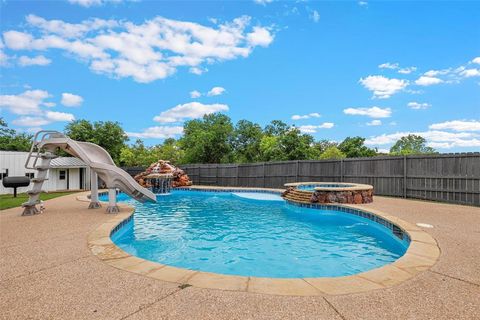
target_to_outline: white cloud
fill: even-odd
[[[201,92],[197,91],[198,90],[194,90],[190,92],[190,97],[194,99],[198,98],[202,96]]]
[[[465,131],[480,131],[480,121],[476,120],[455,120],[451,121],[448,121],[440,123],[433,124],[429,126],[429,129],[438,130],[444,130]]]
[[[424,76],[431,77],[436,77],[440,75],[444,75],[449,73],[452,70],[448,69],[443,69],[445,70],[430,70],[424,73]]]
[[[18,126],[29,127],[36,127],[48,124],[50,123],[50,121],[42,117],[41,117],[22,116],[22,117],[16,119],[12,121],[13,124]]]
[[[53,122],[67,122],[75,120],[75,118],[73,114],[61,112],[47,111],[45,114],[46,119],[47,119]]]
[[[183,133],[183,126],[153,126],[155,127],[150,127],[141,132],[127,132],[128,137],[141,138],[147,138],[162,139],[172,137],[179,135]]]
[[[373,120],[371,121],[366,123],[367,126],[378,126],[382,125],[382,121],[380,120]]]
[[[422,76],[415,81],[415,84],[422,86],[428,86],[443,83],[441,82],[445,82],[439,78],[438,78],[431,76],[424,76],[426,75]]]
[[[378,67],[382,69],[397,69],[399,68],[399,64],[398,63],[394,63],[386,62],[387,63],[380,64]]]
[[[208,69],[206,68],[195,67],[191,67],[190,69],[189,67],[189,72],[193,74],[200,75],[208,71]]]
[[[18,61],[19,65],[22,66],[30,66],[34,65],[43,66],[49,65],[51,62],[51,60],[42,55],[38,55],[40,56],[31,57],[33,58],[26,56],[21,56]]]
[[[398,73],[403,74],[409,74],[417,70],[417,68],[413,66],[409,67],[407,67],[399,69],[398,72]]]
[[[316,133],[318,129],[329,129],[334,127],[334,123],[328,122],[326,122],[319,125],[303,125],[298,127],[299,130],[303,133]]]
[[[480,56],[475,58],[471,61],[473,63],[480,64]]]
[[[392,144],[404,136],[411,134],[419,135],[423,137],[427,140],[427,144],[432,147],[446,149],[456,147],[476,147],[480,146],[480,139],[478,139],[478,134],[466,132],[456,132],[456,133],[434,130],[428,130],[430,131],[418,132],[398,132],[391,134],[384,134],[366,139],[365,144],[375,146]]]
[[[466,69],[461,72],[460,71],[460,75],[467,78],[471,77],[475,77],[480,76],[480,69]]]
[[[61,101],[62,105],[69,107],[76,107],[80,106],[83,102],[83,98],[81,96],[69,93],[62,93],[62,97]]]
[[[16,31],[8,31],[3,33],[3,39],[4,37],[5,45],[9,48],[15,50],[19,50],[28,49],[31,45],[33,38],[30,34],[25,33]]]
[[[275,37],[268,27],[250,26],[251,19],[247,16],[242,16],[228,22],[216,24],[212,27],[191,22],[168,19],[158,16],[139,24],[122,20],[89,19],[76,24],[69,23],[61,20],[49,20],[30,14],[26,20],[33,29],[32,34],[11,30],[3,33],[6,46],[12,50],[48,51],[50,49],[63,50],[71,57],[88,64],[92,71],[118,78],[132,77],[137,82],[146,83],[172,76],[179,68],[186,67],[191,73],[200,74],[209,70],[204,66],[224,61],[248,57],[256,47],[268,47]]]
[[[387,69],[398,70],[398,73],[403,74],[409,74],[417,70],[417,68],[413,66],[409,67],[405,67],[401,68],[400,67],[399,63],[395,63],[385,62],[387,63],[380,64],[378,67],[381,69]]]
[[[316,23],[318,23],[320,19],[320,15],[317,10],[313,10],[310,16],[311,19]]]
[[[41,112],[40,105],[45,104],[44,100],[50,97],[49,93],[47,91],[39,90],[29,90],[17,95],[0,95],[0,108],[6,108],[12,113],[20,115],[38,114]]]
[[[26,127],[37,127],[49,124],[53,122],[66,122],[75,120],[74,115],[68,113],[48,111],[44,115],[40,116],[22,116],[12,121],[14,125]]]
[[[309,113],[311,114],[301,115],[294,115],[290,118],[293,120],[297,120],[313,118],[319,118],[321,115],[318,113]]]
[[[101,29],[108,28],[113,28],[119,25],[115,20],[108,20],[98,19],[98,18],[86,20],[81,23],[77,24],[73,24],[65,22],[61,20],[47,20],[41,17],[31,14],[26,17],[26,20],[31,26],[39,28],[42,32],[47,33],[51,33],[56,34],[64,38],[76,38],[80,37],[89,32]]]
[[[164,123],[169,123],[182,121],[188,118],[199,118],[207,114],[223,111],[228,111],[229,109],[228,105],[222,104],[203,104],[199,102],[191,102],[184,104],[180,104],[172,108],[162,112],[157,116],[155,116],[153,120],[157,122]]]
[[[274,38],[273,36],[268,29],[262,27],[258,27],[256,26],[254,27],[253,28],[253,32],[247,34],[247,40],[249,45],[253,47],[257,46],[268,47],[273,40]]]
[[[412,109],[418,110],[419,109],[426,109],[432,106],[430,105],[432,104],[426,103],[410,102],[406,105]]]
[[[85,7],[98,6],[103,5],[109,3],[120,3],[123,1],[121,0],[68,0],[68,2],[72,4],[76,4]],[[126,0],[122,0],[124,1]],[[131,0],[133,1],[135,0]]]
[[[404,89],[408,84],[407,80],[391,78],[391,79],[378,75],[373,76],[369,76],[365,78],[361,78],[359,81],[365,88],[373,92],[374,98],[378,98],[383,99],[388,98],[392,95]]]
[[[270,3],[274,1],[272,0],[253,0],[254,2],[254,3],[265,6],[265,5]]]
[[[367,116],[373,118],[386,118],[390,117],[392,112],[390,108],[382,108],[374,106],[375,107],[365,108],[362,107],[358,108],[347,108],[343,110],[344,113],[348,115],[354,115]]]
[[[207,96],[216,96],[221,95],[226,91],[225,88],[217,86],[218,87],[213,87],[207,94]]]
[[[368,2],[366,1],[358,1],[358,5],[366,7],[367,5],[368,7]]]

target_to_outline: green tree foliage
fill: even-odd
[[[123,166],[148,166],[160,159],[169,161],[173,164],[180,164],[183,158],[183,150],[180,149],[176,140],[172,138],[168,138],[161,144],[150,147],[145,146],[142,140],[138,139],[136,141],[133,145],[123,147],[120,154],[120,164]]]
[[[325,149],[323,153],[322,152],[319,158],[322,159],[342,159],[346,157],[344,153],[339,149],[335,146],[330,146]]]
[[[273,136],[280,136],[286,133],[290,128],[287,124],[279,120],[273,120],[266,126],[264,131],[266,135]]]
[[[433,148],[426,146],[426,139],[418,135],[411,134],[406,136],[401,137],[390,149],[390,153],[394,155],[399,155],[420,154],[431,154],[437,152]]]
[[[120,153],[120,164],[124,166],[147,166],[159,159],[155,148],[146,148],[142,140],[137,139],[132,146],[124,146]]]
[[[358,136],[356,137],[348,137],[340,143],[338,147],[341,152],[345,154],[347,158],[362,157],[371,157],[377,155],[377,150],[369,148],[364,145],[366,139]]]
[[[75,140],[95,143],[104,148],[111,156],[115,163],[120,164],[120,154],[125,145],[128,140],[128,138],[123,129],[118,122],[106,121],[99,121],[92,123],[87,120],[77,120],[71,122],[66,126],[64,131],[66,135]]]
[[[218,113],[205,115],[202,119],[191,120],[184,123],[184,135],[180,140],[180,144],[185,152],[185,161],[191,163],[214,163],[229,162],[233,160],[233,155],[232,150],[231,139],[234,129],[231,121],[228,116]]]
[[[164,141],[162,145],[158,146],[157,147],[159,152],[160,158],[158,159],[162,159],[170,161],[173,164],[179,164],[184,163],[184,161],[185,153],[183,149],[182,150],[178,141],[172,138],[169,138]]]
[[[272,124],[276,122],[277,128],[267,126],[265,130],[269,132],[262,137],[260,145],[261,157],[263,161],[301,160],[310,159],[316,155],[316,151],[312,148],[313,140],[313,136],[306,134],[302,134],[298,128],[286,126],[286,128],[281,121],[273,121]]]
[[[307,134],[302,134],[298,128],[289,128],[291,129],[280,135],[278,141],[280,145],[284,159],[280,160],[305,160],[310,158],[312,149],[311,146],[314,140],[312,136]]]
[[[29,151],[31,146],[33,135],[28,134],[24,133],[19,133],[15,130],[7,127],[8,125],[4,119],[0,117],[0,150],[9,151]]]
[[[260,144],[261,157],[263,161],[273,161],[284,160],[284,158],[282,150],[281,150],[278,137],[274,136],[266,135],[262,137]]]
[[[234,157],[236,162],[244,163],[253,162],[261,160],[261,155],[260,146],[263,135],[262,128],[257,124],[251,122],[247,120],[240,120],[236,125],[233,134],[233,139],[232,143],[234,152]]]

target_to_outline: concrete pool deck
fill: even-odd
[[[360,293],[339,295],[322,294],[314,296],[280,296],[255,293],[186,287],[118,269],[106,264],[93,254],[87,244],[87,238],[92,232],[115,216],[104,214],[104,208],[88,211],[84,202],[76,201],[76,194],[46,201],[47,210],[42,214],[30,217],[21,217],[21,208],[8,209],[0,212],[0,318],[10,319],[39,318],[90,319],[258,319],[284,318],[319,319],[470,319],[480,318],[480,208],[393,198],[376,197],[374,203],[357,206],[368,210],[381,210],[413,224],[420,222],[433,225],[434,229],[423,229],[436,239],[441,250],[440,258],[433,267],[395,286]],[[122,214],[131,210],[122,205]]]

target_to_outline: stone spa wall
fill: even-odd
[[[311,183],[290,183],[285,185],[288,189],[281,195],[287,200],[302,203],[313,203],[326,204],[331,203],[358,204],[369,203],[373,202],[373,186],[360,184],[340,184],[336,185],[331,183],[309,182]],[[303,187],[312,185],[316,188],[312,190],[305,190]]]
[[[368,190],[342,191],[314,191],[311,197],[310,202],[315,203],[341,203],[356,204],[369,203],[373,202],[373,189]]]

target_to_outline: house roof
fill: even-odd
[[[87,165],[81,160],[77,158],[73,157],[59,157],[51,160],[50,165],[51,168],[78,168],[87,167]]]

